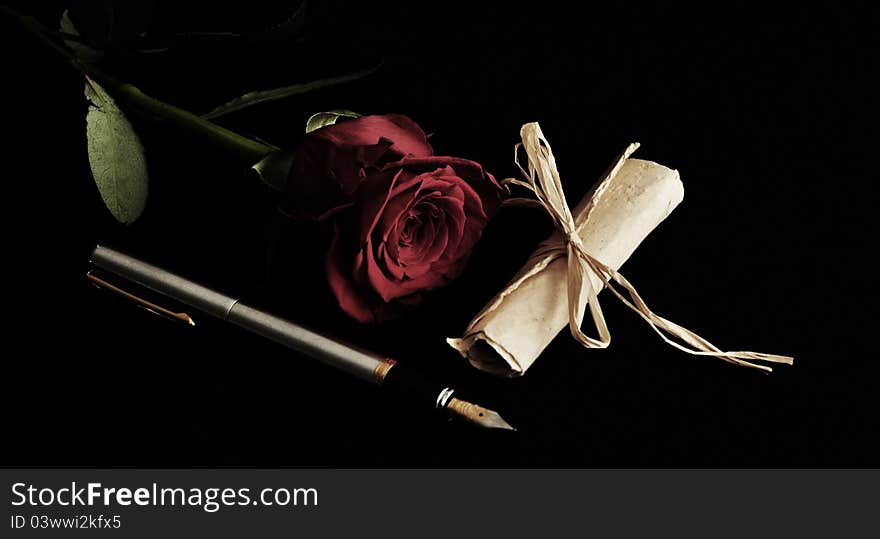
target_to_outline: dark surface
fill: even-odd
[[[157,97],[199,112],[247,91],[353,70],[385,58],[384,68],[367,80],[229,116],[222,124],[285,146],[296,145],[308,114],[335,108],[408,114],[426,129],[437,152],[472,158],[500,177],[513,176],[512,150],[521,123],[538,120],[552,144],[571,200],[577,200],[628,141],[642,142],[637,156],[677,168],[686,184],[685,201],[640,247],[623,270],[654,309],[726,348],[793,354],[797,364],[769,375],[675,352],[612,296],[601,296],[614,339],[608,351],[585,351],[563,332],[523,379],[499,380],[472,370],[444,344],[505,283],[549,230],[548,219],[531,210],[507,210],[491,224],[460,281],[428,299],[414,317],[378,328],[360,328],[337,311],[321,276],[323,231],[290,225],[276,210],[275,196],[243,171],[245,167],[168,130],[137,121],[148,155],[152,183],[148,211],[130,228],[114,224],[92,185],[85,148],[82,80],[70,68],[4,18],[4,147],[5,257],[4,447],[1,465],[271,466],[878,466],[877,358],[860,344],[874,336],[873,272],[862,248],[873,247],[876,189],[876,45],[869,42],[878,18],[864,9],[708,7],[674,13],[667,5],[539,10],[443,4],[430,8],[380,3],[358,8],[333,2],[312,6],[308,40],[297,44],[189,43],[163,55],[118,61],[106,68]],[[88,253],[100,241],[232,293],[238,293],[294,319],[421,367],[499,411],[520,430],[515,434],[484,432],[414,409],[401,409],[393,398],[251,335],[208,320],[191,330],[157,318],[91,287],[84,278]],[[245,7],[180,10],[179,3],[160,3],[155,19],[158,30],[247,30],[276,22],[291,6],[249,2]],[[49,5],[34,13],[50,24],[61,11]]]

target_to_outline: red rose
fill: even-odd
[[[326,262],[329,283],[341,307],[360,322],[371,322],[393,317],[401,303],[415,303],[420,299],[419,292],[441,287],[458,276],[489,218],[500,203],[500,190],[496,181],[475,162],[447,157],[405,158],[367,176],[357,190],[353,206],[335,223],[334,234]]]
[[[459,275],[490,217],[494,215],[501,201],[501,189],[493,177],[475,162],[458,158],[434,156],[421,128],[403,116],[369,116],[320,129],[310,134],[297,157],[298,162],[291,177],[292,195],[305,197],[307,189],[315,189],[309,203],[319,210],[309,211],[302,204],[300,214],[333,220],[334,231],[326,262],[327,277],[333,293],[344,311],[361,322],[374,322],[394,317],[404,304],[418,303],[421,292],[441,287]]]

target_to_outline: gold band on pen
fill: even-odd
[[[379,363],[374,370],[374,374],[376,381],[378,385],[382,385],[390,370],[398,363],[393,359],[388,358]]]

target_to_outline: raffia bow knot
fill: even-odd
[[[537,199],[511,198],[505,202],[509,205],[538,205],[549,214],[557,230],[557,234],[540,245],[537,255],[543,258],[543,266],[564,255],[567,259],[569,328],[575,339],[587,348],[607,348],[610,343],[610,333],[597,296],[601,289],[594,286],[591,275],[595,275],[620,301],[643,318],[666,343],[689,354],[715,356],[729,362],[770,372],[772,368],[749,361],[792,364],[793,357],[745,351],[725,352],[686,328],[656,314],[647,306],[634,287],[617,271],[591,256],[586,250],[578,231],[587,221],[591,207],[574,218],[565,197],[553,153],[538,124],[530,123],[523,126],[521,132],[522,143],[515,147],[515,161],[525,180],[510,178],[502,182],[505,186],[516,185],[533,192]],[[637,143],[631,145],[621,154],[602,180],[593,194],[590,204],[600,196],[604,187],[620,170],[626,160],[638,147]],[[599,338],[587,336],[582,329],[583,320],[588,307]],[[526,167],[521,166],[520,151],[525,150],[527,160]]]

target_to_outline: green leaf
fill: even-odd
[[[330,111],[317,113],[311,116],[307,121],[305,132],[309,133],[323,127],[335,124],[339,118],[343,117],[348,118],[359,118],[361,115],[350,110],[340,109]]]
[[[131,224],[140,216],[144,209],[148,192],[148,178],[146,164],[142,145],[131,125],[109,94],[95,82],[89,79],[86,84],[85,94],[90,103],[87,115],[87,143],[90,166],[100,194],[106,206],[116,219],[124,224]]]
[[[295,152],[285,150],[272,152],[267,155],[256,164],[251,167],[259,176],[261,180],[269,186],[282,192],[286,187],[295,154]]]
[[[356,80],[372,73],[379,69],[379,65],[354,73],[333,77],[267,90],[249,92],[218,107],[202,115],[202,118],[210,120],[260,103],[272,101],[294,96]]]

